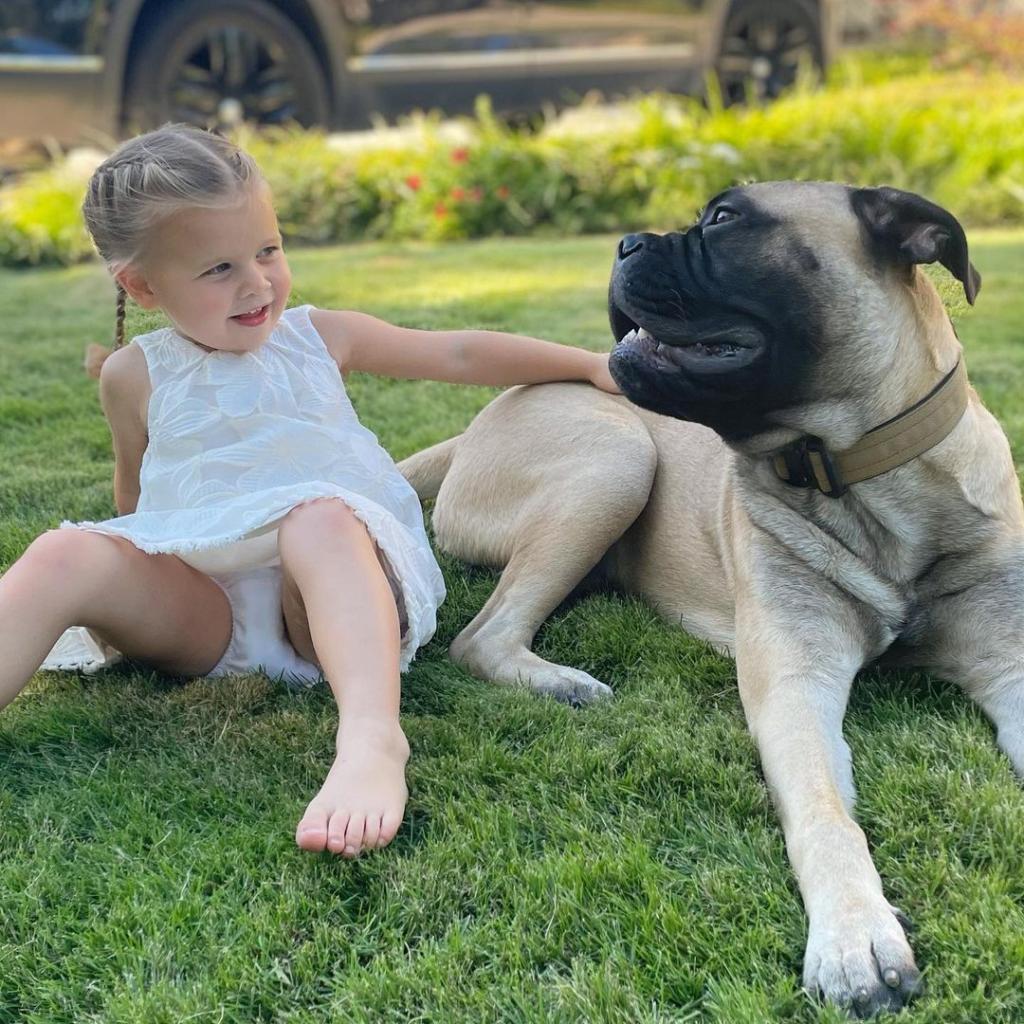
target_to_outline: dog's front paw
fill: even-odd
[[[895,910],[882,900],[873,900],[840,911],[819,922],[811,922],[805,959],[803,981],[805,988],[844,1008],[858,1017],[870,1017],[881,1012],[899,1010],[921,987],[920,973]]]

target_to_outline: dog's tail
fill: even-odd
[[[462,435],[458,435],[412,455],[398,463],[398,469],[413,487],[421,501],[435,498],[449,469]]]

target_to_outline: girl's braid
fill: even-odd
[[[124,346],[127,293],[121,284],[116,282],[115,328],[113,344],[111,350],[96,344],[87,345],[85,360],[85,369],[90,376],[98,377],[104,360],[113,352]],[[137,168],[142,166],[143,161],[134,156],[116,157],[107,159],[102,167],[94,175],[90,185],[90,196],[94,201],[99,200],[112,201],[116,172],[128,170],[129,174]]]
[[[123,346],[124,342],[124,331],[126,296],[126,292],[120,283],[117,283],[117,291],[114,344],[113,347],[115,351]]]

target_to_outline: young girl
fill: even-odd
[[[92,238],[118,284],[119,335],[125,292],[145,309],[161,308],[171,323],[115,351],[102,366],[99,394],[114,438],[116,519],[65,525],[38,538],[0,581],[0,708],[17,696],[66,628],[81,625],[124,655],[179,675],[220,675],[258,669],[293,682],[327,679],[341,712],[333,766],[296,827],[298,846],[353,856],[391,841],[404,815],[408,745],[399,723],[399,674],[432,634],[445,587],[428,543],[417,497],[370,432],[358,423],[338,370],[494,385],[580,379],[615,392],[605,356],[529,338],[487,331],[427,331],[399,328],[363,313],[287,306],[291,278],[267,184],[249,156],[221,137],[183,126],[168,126],[126,142],[95,171],[82,209]]]

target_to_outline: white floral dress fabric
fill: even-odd
[[[124,537],[146,553],[171,553],[213,577],[277,565],[277,524],[291,509],[316,498],[340,498],[364,524],[387,561],[404,600],[406,624],[402,639],[401,668],[407,668],[417,648],[429,640],[436,627],[436,612],[445,595],[443,579],[427,539],[419,499],[371,431],[360,424],[344,388],[340,372],[310,318],[311,305],[287,309],[267,341],[255,352],[237,353],[204,350],[168,327],[133,339],[145,353],[152,387],[147,416],[149,440],[140,471],[141,495],[135,513],[96,523],[61,524]]]

